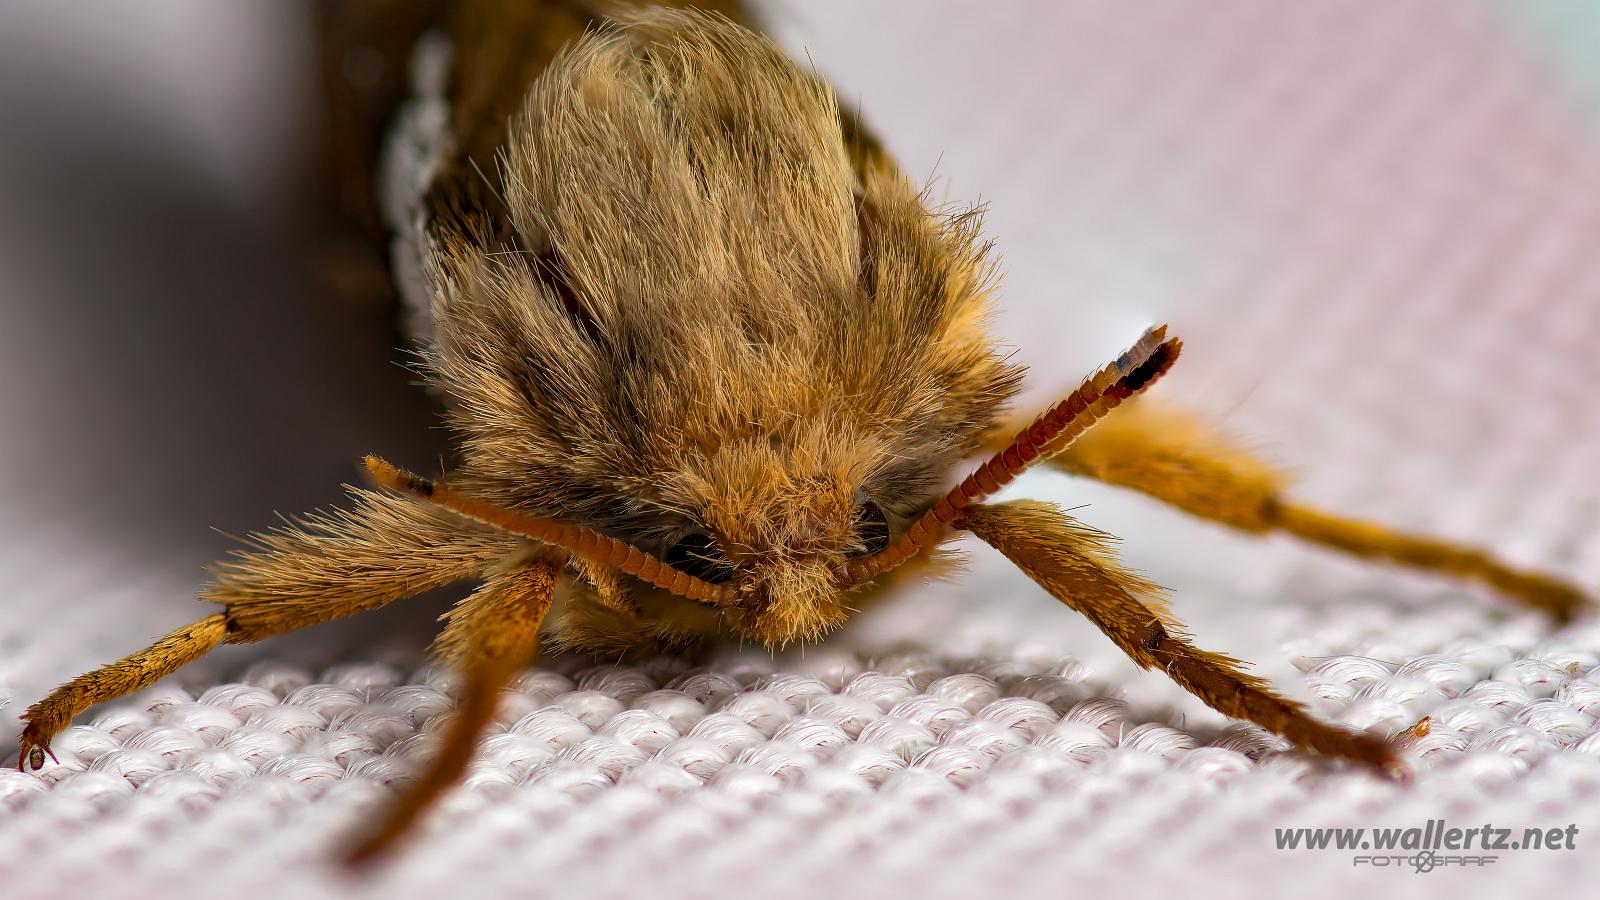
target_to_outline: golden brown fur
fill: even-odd
[[[279,529],[252,535],[252,548],[213,568],[217,579],[204,598],[228,608],[232,643],[249,642],[289,630],[345,616],[464,579],[477,577],[526,545],[520,538],[470,524],[439,510],[375,491],[352,489],[353,508],[312,514]]]
[[[851,513],[862,495],[901,517],[913,513],[992,424],[1020,374],[1001,360],[981,327],[988,304],[988,272],[972,216],[931,216],[915,189],[896,173],[852,169],[832,94],[763,39],[725,22],[659,12],[590,38],[559,58],[534,86],[507,144],[504,182],[521,252],[489,253],[468,236],[449,237],[437,261],[445,292],[432,368],[451,398],[464,459],[456,480],[493,502],[583,524],[656,550],[688,529],[705,528],[729,560],[752,571],[769,603],[729,622],[751,639],[773,644],[817,636],[843,619],[831,569],[852,543]]]

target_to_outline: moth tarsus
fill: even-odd
[[[378,183],[362,222],[387,213],[393,273],[431,388],[447,401],[458,453],[438,483],[368,456],[377,490],[352,489],[353,504],[252,535],[250,547],[219,565],[203,597],[222,608],[140,652],[71,681],[28,709],[19,766],[41,768],[52,738],[86,707],[138,690],[223,643],[249,643],[468,579],[482,584],[453,610],[433,654],[466,674],[457,715],[433,764],[349,859],[369,862],[391,849],[463,770],[493,710],[497,691],[536,648],[536,638],[610,658],[690,648],[725,636],[775,647],[818,639],[839,625],[895,569],[964,529],[995,547],[1057,599],[1086,616],[1139,665],[1159,670],[1221,712],[1257,723],[1302,747],[1392,773],[1404,768],[1385,740],[1325,724],[1226,657],[1193,646],[1153,585],[1119,567],[1101,536],[1049,504],[983,501],[1037,463],[1141,491],[1202,518],[1255,534],[1279,530],[1336,550],[1472,579],[1561,617],[1589,603],[1581,590],[1549,575],[1516,570],[1481,552],[1292,504],[1278,472],[1195,418],[1134,400],[1177,362],[1182,344],[1157,327],[1061,401],[1008,435],[997,426],[1022,377],[984,330],[993,273],[975,213],[936,213],[832,89],[745,26],[737,4],[705,3],[733,18],[669,9],[618,12],[604,24],[586,4],[462,1],[402,20],[374,17],[364,2],[328,6],[329,31],[383,56],[388,74],[372,84],[331,85],[352,111],[334,137],[362,149],[380,146],[372,128],[388,128],[382,164],[344,146],[328,158]],[[416,95],[405,100],[392,75],[413,65]],[[990,458],[959,480],[960,466],[985,446]]]

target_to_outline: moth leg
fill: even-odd
[[[673,610],[691,618],[687,621],[671,618],[650,618],[633,611],[621,610],[597,600],[586,586],[573,586],[558,614],[552,616],[547,633],[550,645],[559,650],[577,650],[600,659],[615,661],[633,660],[660,654],[687,655],[701,648],[707,639],[716,635],[717,611],[690,607],[687,602]]]
[[[357,503],[352,509],[311,514],[280,529],[251,536],[253,547],[214,569],[216,578],[202,598],[223,605],[223,610],[173,632],[145,650],[71,680],[26,710],[20,768],[41,767],[52,738],[88,707],[137,691],[200,657],[220,643],[246,643],[375,608],[403,597],[474,576],[527,546],[521,539],[473,526],[430,507],[372,491],[353,490]]]
[[[19,769],[41,768],[52,738],[62,730],[81,712],[96,704],[122,696],[147,686],[204,655],[224,640],[227,633],[226,614],[216,613],[182,627],[160,639],[146,649],[71,680],[28,708],[24,717],[27,723],[21,738],[21,751],[18,762]]]
[[[456,605],[445,617],[447,624],[434,645],[437,660],[458,665],[464,676],[464,684],[443,745],[418,782],[405,792],[390,810],[382,825],[349,853],[346,861],[352,865],[369,863],[394,845],[465,771],[480,735],[494,714],[498,693],[537,650],[539,628],[552,604],[557,566],[544,560],[490,577],[479,589]]]
[[[480,575],[530,546],[526,540],[465,520],[430,505],[376,491],[351,488],[354,508],[314,512],[275,530],[251,535],[249,548],[213,568],[215,579],[202,598],[225,606],[230,626],[230,643],[246,643],[380,607],[390,602]]]
[[[1391,772],[1399,770],[1398,755],[1379,737],[1342,730],[1316,720],[1302,705],[1273,693],[1263,680],[1244,671],[1239,660],[1195,648],[1166,609],[1158,587],[1120,568],[1106,544],[1107,536],[1077,523],[1051,504],[1021,501],[995,505],[975,505],[964,511],[954,526],[971,531],[1001,552],[1053,596],[1090,620],[1143,669],[1159,667],[1175,682],[1224,715],[1251,721],[1303,747]]]
[[[1511,567],[1483,550],[1432,537],[1410,534],[1369,522],[1337,515],[1289,500],[1282,473],[1206,423],[1180,412],[1138,401],[1116,411],[1048,462],[1068,472],[1137,490],[1194,515],[1249,533],[1285,532],[1308,542],[1364,558],[1378,559],[1479,582],[1565,621],[1592,602],[1578,587],[1550,575]]]

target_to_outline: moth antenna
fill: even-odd
[[[491,503],[402,469],[374,455],[367,455],[364,462],[373,480],[381,487],[419,499],[500,530],[528,537],[559,547],[593,564],[615,569],[688,599],[720,607],[734,603],[733,586],[713,584],[685,573],[636,548],[580,525],[538,517]]]
[[[855,561],[840,569],[840,589],[858,586],[904,563],[952,523],[963,509],[994,494],[1032,465],[1063,450],[1119,404],[1143,391],[1167,372],[1181,353],[1182,340],[1167,337],[1165,324],[1148,329],[1132,347],[1083,382],[1073,393],[1044,412],[1008,444],[920,516],[897,542],[876,555]]]

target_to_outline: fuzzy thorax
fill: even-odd
[[[747,636],[775,644],[819,634],[843,618],[830,574],[852,549],[851,511],[866,498],[900,521],[919,510],[992,423],[1020,377],[995,351],[984,329],[991,281],[974,214],[937,214],[891,165],[849,143],[833,93],[762,38],[718,18],[656,11],[577,42],[536,81],[510,131],[501,166],[511,233],[442,233],[435,244],[440,342],[430,352],[435,381],[453,400],[452,418],[464,452],[458,480],[494,503],[586,526],[656,553],[691,530],[710,534],[761,609],[732,624]]]

